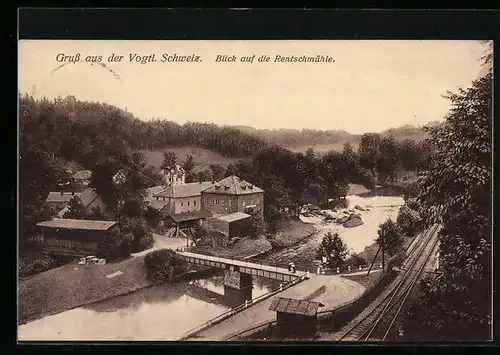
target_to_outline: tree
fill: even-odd
[[[377,163],[377,168],[378,176],[380,180],[388,180],[393,181],[395,177],[396,172],[399,166],[399,150],[398,143],[391,135],[383,137],[380,143],[379,149],[380,153]]]
[[[322,159],[321,164],[321,173],[326,185],[327,194],[328,198],[334,198],[345,197],[348,191],[349,175],[349,168],[346,161],[345,161],[342,153],[331,151],[326,154]]]
[[[186,260],[172,250],[168,249],[160,249],[149,252],[144,259],[144,264],[146,268],[148,279],[157,283],[163,283],[173,281],[170,276],[176,276],[188,270],[188,264]]]
[[[358,152],[361,166],[365,167],[366,169],[370,170],[374,177],[376,175],[376,170],[377,164],[379,160],[380,154],[381,136],[377,133],[366,133],[362,135],[360,144]]]
[[[469,89],[459,89],[457,93],[448,93],[446,97],[451,101],[452,107],[443,125],[428,129],[434,149],[429,168],[419,181],[419,192],[417,199],[421,206],[421,213],[427,225],[438,223],[443,226],[439,234],[440,273],[423,281],[420,290],[420,295],[416,303],[408,312],[403,321],[406,334],[425,340],[489,340],[491,327],[491,310],[492,254],[491,247],[492,167],[491,163],[492,143],[492,74],[490,69],[487,74],[474,81]]]
[[[140,218],[144,215],[146,208],[146,202],[139,198],[130,198],[126,200],[125,200],[123,204],[120,206],[119,213],[120,217],[121,216],[133,218]]]
[[[212,175],[211,170],[205,169],[204,170],[200,170],[196,175],[197,182],[198,181],[208,181],[212,179]]]
[[[397,226],[391,218],[389,218],[383,223],[379,225],[378,237],[375,242],[380,246],[385,253],[386,251],[389,256],[393,256],[399,251],[402,244],[402,240],[401,233]]]
[[[222,180],[225,176],[225,172],[223,167],[219,165],[213,164],[209,166],[212,172],[212,179],[216,181]]]
[[[191,182],[194,180],[194,176],[193,172],[195,164],[194,163],[194,159],[192,155],[190,154],[189,153],[186,157],[186,159],[182,166],[185,171],[186,177],[186,182]]]
[[[326,257],[326,263],[329,268],[343,268],[345,264],[348,255],[348,251],[347,247],[337,233],[333,234],[329,232],[324,237],[322,241],[320,246],[317,251],[317,258],[321,260]]]
[[[246,231],[249,237],[257,237],[262,234],[265,230],[264,221],[263,222],[261,211],[252,211],[251,214],[250,212],[251,216],[249,219],[249,223],[247,225]]]
[[[104,214],[99,206],[93,206],[86,219],[91,220],[103,220],[105,219],[105,215]]]
[[[101,257],[113,260],[117,258],[126,257],[130,255],[131,249],[133,243],[133,239],[131,234],[125,234],[117,227],[113,227],[110,231],[106,233],[105,237],[99,242],[97,255]]]
[[[139,252],[151,248],[154,244],[154,238],[151,229],[145,220],[142,219],[134,226],[132,231],[134,239],[133,252]]]
[[[419,153],[418,149],[417,144],[414,140],[410,139],[406,139],[400,143],[399,148],[399,152],[401,167],[406,170],[413,171],[417,169],[417,165],[419,160]]]
[[[115,201],[114,190],[113,177],[118,170],[118,164],[116,160],[112,158],[108,157],[102,157],[96,164],[92,172],[92,175],[90,181],[90,187],[94,188],[96,193],[102,198],[105,203],[112,205],[117,201]]]
[[[403,235],[410,236],[414,236],[418,233],[423,229],[423,221],[421,216],[419,212],[411,207],[411,201],[407,201],[400,209],[397,218],[396,223],[399,229]]]
[[[234,164],[230,163],[226,168],[225,175],[224,177],[232,176],[237,174],[237,172],[236,168]]]
[[[65,213],[63,217],[65,218],[74,219],[82,219],[86,216],[85,207],[82,202],[81,198],[79,196],[75,195],[70,199],[69,204],[69,210]]]
[[[360,181],[360,172],[359,159],[358,155],[351,144],[347,142],[343,145],[342,158],[346,165],[348,173],[349,171],[348,177],[349,181],[356,183]]]
[[[161,169],[167,170],[168,169],[174,168],[177,163],[177,156],[174,152],[168,151],[164,151],[163,155],[165,156],[161,165]]]
[[[149,205],[144,213],[144,217],[147,222],[152,228],[156,228],[158,225],[161,219],[161,215],[158,209],[153,208]]]

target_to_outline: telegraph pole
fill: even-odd
[[[382,271],[384,274],[385,268],[385,238],[384,233],[381,233],[381,237],[382,245],[381,247],[382,251]]]

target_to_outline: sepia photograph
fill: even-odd
[[[491,341],[493,336],[492,170],[492,111],[493,41],[462,40],[18,40],[18,173],[17,336],[19,342],[196,341],[428,342]]]

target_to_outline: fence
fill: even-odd
[[[183,335],[179,340],[184,340],[195,335],[201,331],[206,329],[224,320],[245,309],[262,301],[295,285],[307,279],[307,274],[303,274],[298,278],[275,289],[271,291],[244,303],[232,308],[227,311],[208,321],[192,329]]]

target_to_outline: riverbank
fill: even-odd
[[[263,235],[258,238],[245,238],[238,241],[230,247],[223,247],[217,246],[213,247],[203,246],[192,248],[192,252],[208,255],[217,256],[234,259],[247,259],[254,256],[262,255],[286,248],[306,239],[315,233],[315,229],[312,225],[305,223],[300,220],[290,220],[283,223],[278,232],[271,238],[267,238]]]
[[[144,256],[130,258],[116,263],[110,263],[103,265],[86,265],[70,264],[41,273],[19,282],[19,324],[23,324],[45,316],[62,312],[77,307],[138,290],[153,285],[146,277],[144,266]]]

